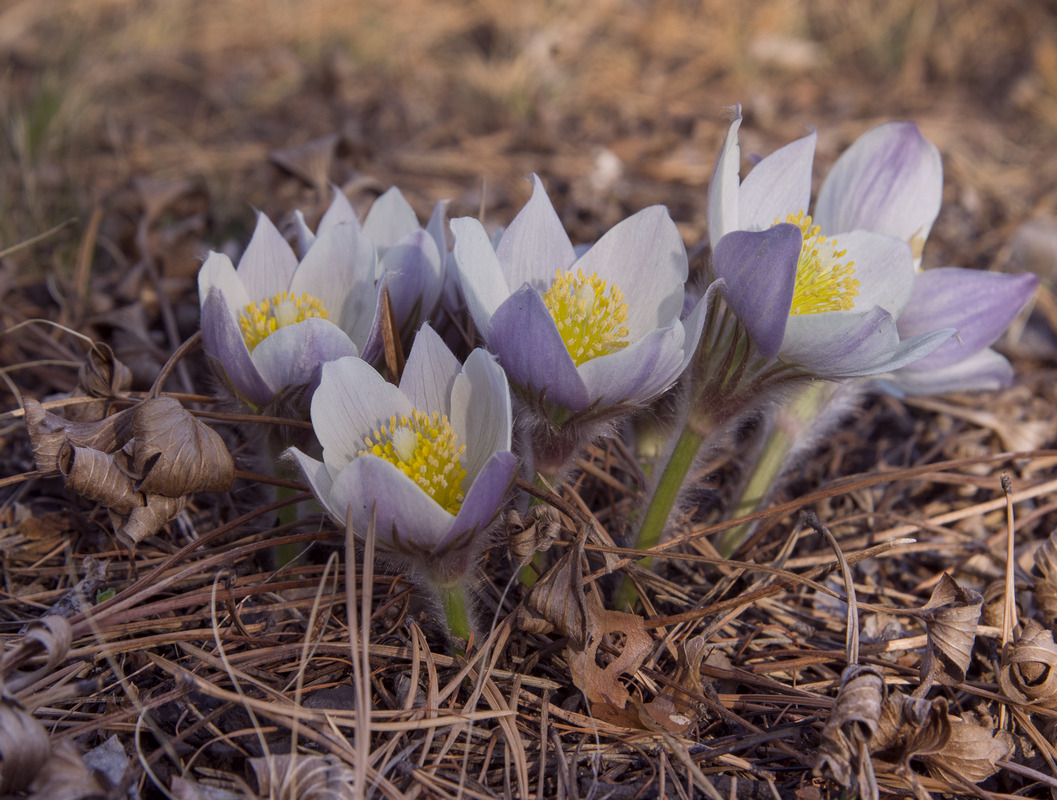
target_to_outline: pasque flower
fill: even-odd
[[[337,523],[344,525],[348,515],[356,535],[364,536],[374,512],[377,542],[384,551],[433,586],[447,587],[465,579],[487,541],[485,534],[505,500],[517,463],[510,451],[512,416],[507,378],[492,356],[479,348],[461,365],[427,324],[419,330],[398,387],[387,382],[361,358],[345,358],[325,364],[311,406],[312,423],[323,450],[322,463],[294,448],[288,452],[295,458],[322,504]]]
[[[885,389],[903,394],[922,394],[971,389],[992,389],[1010,384],[1013,370],[1006,358],[989,348],[1033,295],[1039,279],[1033,274],[1012,275],[951,266],[917,271],[909,299],[898,316],[897,325],[901,338],[908,339],[934,329],[948,327],[959,332],[933,352],[882,377],[879,382]],[[928,234],[940,210],[943,180],[940,153],[911,122],[892,122],[877,127],[862,135],[836,162],[820,192],[816,212],[817,221],[828,231],[861,228],[903,239],[911,245],[917,266]]]
[[[204,349],[222,378],[239,399],[253,409],[297,417],[307,410],[307,399],[319,378],[321,364],[345,356],[354,356],[369,342],[376,310],[375,257],[373,245],[351,224],[335,224],[315,240],[300,263],[287,242],[264,214],[259,214],[256,229],[236,269],[226,254],[211,252],[200,270],[198,280]]]
[[[579,258],[538,177],[533,176],[533,193],[494,247],[480,222],[471,218],[453,219],[454,257],[469,311],[490,350],[496,354],[523,406],[558,431],[563,429],[571,435],[554,458],[556,472],[577,446],[578,436],[569,429],[586,420],[598,420],[648,402],[669,388],[688,364],[702,329],[705,305],[700,302],[684,321],[681,317],[688,269],[687,256],[677,229],[663,206],[649,207],[618,224]]]
[[[934,325],[911,336],[901,336],[896,321],[910,300],[915,280],[915,255],[909,240],[925,236],[935,215],[923,226],[919,224],[932,200],[926,193],[917,191],[919,182],[926,182],[930,171],[918,165],[907,166],[912,180],[891,182],[890,166],[847,162],[823,188],[816,220],[807,215],[811,192],[811,173],[816,136],[814,132],[784,147],[759,162],[743,181],[739,181],[740,153],[737,134],[741,119],[739,111],[729,130],[710,185],[708,218],[716,276],[725,280],[724,297],[745,325],[760,353],[799,366],[811,373],[827,377],[851,377],[889,372],[920,359],[948,340],[955,330]],[[833,202],[841,187],[852,183],[871,187],[858,204]],[[884,233],[866,228],[871,221]],[[904,190],[884,195],[894,185]]]
[[[377,256],[375,274],[379,292],[383,285],[387,288],[395,316],[402,331],[407,335],[429,317],[438,303],[444,279],[445,259],[448,253],[445,232],[447,201],[438,201],[425,228],[421,226],[414,210],[397,187],[392,187],[376,199],[362,224],[345,195],[335,187],[333,200],[321,220],[315,233],[308,227],[301,212],[296,212],[299,243],[302,253],[307,253],[317,237],[322,236],[337,225],[346,224],[353,226],[375,249]],[[362,357],[373,362],[380,354],[381,339],[376,337],[367,342]]]

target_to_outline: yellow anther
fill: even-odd
[[[434,412],[431,416],[412,409],[411,416],[391,416],[388,425],[383,425],[364,440],[365,448],[359,451],[359,455],[373,454],[390,462],[425,491],[435,501],[450,514],[457,514],[464,499],[462,488],[467,473],[460,462],[466,446],[458,444],[457,436],[446,415]]]
[[[242,333],[248,349],[252,351],[264,339],[279,328],[312,318],[327,319],[328,313],[319,299],[307,294],[294,297],[289,292],[283,291],[271,298],[255,303],[248,304],[239,320]]]
[[[847,251],[838,249],[835,241],[820,233],[820,226],[812,225],[813,219],[802,210],[787,216],[785,222],[797,225],[802,232],[803,242],[798,264],[790,315],[812,314],[838,310],[848,310],[854,307],[854,299],[859,295],[859,281],[855,278],[854,261],[841,262]]]
[[[587,276],[579,268],[575,275],[570,271],[558,270],[555,279],[543,299],[574,362],[578,366],[589,360],[627,347],[629,332],[627,325],[628,306],[619,287],[607,283],[597,277],[597,272]]]

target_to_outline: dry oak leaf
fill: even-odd
[[[1046,541],[1034,553],[1035,570],[1039,576],[1035,582],[1035,598],[1044,615],[1046,622],[1051,626],[1057,625],[1057,530],[1055,530]]]
[[[1038,704],[1049,707],[1057,707],[1057,651],[1052,632],[1032,620],[1028,620],[1015,642],[1004,650],[998,680],[1003,693],[1013,701],[1023,704]]]
[[[826,771],[843,787],[857,790],[862,798],[875,798],[879,795],[868,746],[878,726],[886,690],[884,676],[874,667],[853,665],[844,670],[841,684],[832,712],[823,729],[817,758],[813,773],[820,776]]]
[[[946,745],[937,753],[924,756],[929,769],[934,776],[943,778],[955,784],[959,781],[978,783],[987,779],[998,770],[997,762],[1006,759],[1014,747],[1013,737],[1007,731],[993,731],[979,725],[966,722],[956,717],[950,717],[951,733]]]
[[[974,590],[961,587],[945,572],[927,604],[921,608],[907,612],[922,620],[926,626],[927,644],[920,670],[922,691],[934,680],[946,685],[957,685],[964,681],[966,672],[971,662],[973,647],[983,602],[983,596]]]

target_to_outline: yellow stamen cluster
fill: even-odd
[[[434,412],[431,416],[412,409],[411,416],[391,416],[388,425],[383,425],[364,440],[366,448],[359,451],[359,455],[372,454],[392,463],[419,486],[444,509],[452,514],[457,514],[464,499],[462,488],[466,473],[460,462],[466,446],[458,444],[456,434],[446,416]]]
[[[802,250],[798,264],[790,315],[819,313],[838,310],[848,310],[854,307],[854,299],[859,293],[859,282],[854,276],[854,262],[850,260],[844,263],[839,262],[846,254],[847,250],[838,250],[836,242],[820,233],[820,226],[812,224],[812,218],[802,210],[788,216],[785,221],[798,226],[801,230],[803,238]]]
[[[296,297],[284,290],[271,298],[255,303],[248,304],[239,321],[242,333],[248,348],[251,352],[264,339],[279,328],[312,318],[327,319],[328,313],[319,299],[307,294]]]
[[[615,284],[607,286],[607,282],[598,278],[596,272],[587,277],[579,268],[575,275],[570,271],[558,270],[554,281],[542,299],[554,320],[558,330],[574,362],[578,366],[589,360],[628,347],[629,330],[626,324],[628,308],[621,291]]]

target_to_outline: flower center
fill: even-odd
[[[279,328],[298,323],[310,318],[327,319],[328,313],[319,299],[307,294],[296,297],[283,290],[272,298],[255,303],[248,304],[239,321],[242,333],[248,349],[252,351],[264,339]]]
[[[848,310],[854,307],[854,298],[859,294],[859,282],[854,276],[854,261],[841,262],[847,251],[839,250],[836,241],[820,234],[820,226],[812,224],[812,218],[802,210],[788,216],[785,222],[797,225],[801,230],[804,242],[798,264],[790,315],[811,314],[840,310]]]
[[[457,514],[464,498],[461,488],[467,472],[459,463],[466,446],[457,444],[457,436],[446,416],[435,412],[430,416],[413,409],[410,418],[404,415],[390,417],[389,425],[383,425],[364,440],[366,448],[359,451],[359,455],[373,454],[391,463],[410,478],[444,509],[452,514]]]
[[[594,273],[587,277],[579,268],[575,275],[570,271],[558,270],[554,281],[543,297],[543,301],[555,321],[558,330],[576,366],[596,357],[608,354],[628,346],[629,329],[626,324],[628,308],[621,291],[615,284],[609,286]]]

